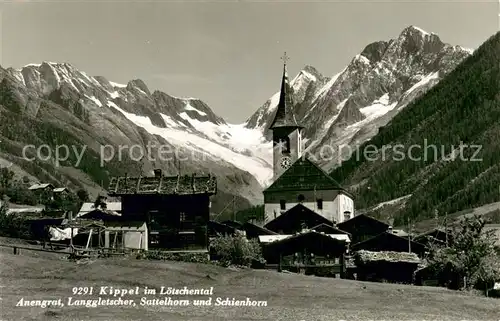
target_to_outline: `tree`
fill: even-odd
[[[224,266],[235,265],[246,266],[250,266],[254,264],[261,264],[265,263],[260,245],[256,240],[248,240],[242,233],[237,233],[233,236],[218,236],[210,242],[210,246],[211,252],[215,254],[219,263]]]
[[[77,196],[81,202],[88,202],[90,198],[88,192],[84,189],[79,189],[77,192]]]
[[[14,172],[10,170],[7,168],[2,167],[1,169],[0,167],[0,188],[1,186],[4,190],[5,189],[9,188],[12,183],[14,175]]]
[[[106,201],[106,197],[99,194],[94,202],[94,208],[99,208],[106,209],[107,207]]]
[[[26,222],[22,217],[17,216],[13,214],[8,214],[8,204],[5,200],[0,206],[0,235],[2,236],[18,238],[27,239],[31,238],[30,226]]]
[[[464,219],[462,223],[452,231],[449,246],[437,246],[431,249],[428,259],[429,267],[437,274],[441,275],[450,286],[456,288],[464,288],[469,289],[475,286],[480,286],[491,282],[500,277],[500,268],[498,268],[498,263],[500,259],[495,250],[494,244],[496,240],[493,231],[484,231],[485,221],[479,216],[475,215]]]

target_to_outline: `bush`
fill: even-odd
[[[452,242],[448,247],[437,246],[431,249],[428,259],[430,271],[444,278],[451,288],[460,289],[471,289],[474,287],[484,288],[484,286],[492,283],[500,278],[500,258],[496,253],[494,245],[496,239],[492,232],[483,230],[485,222],[482,218],[478,216],[467,218],[453,231],[451,236]]]
[[[31,239],[30,225],[22,218],[12,214],[10,215],[7,214],[8,207],[7,202],[3,202],[0,206],[0,236],[11,237],[16,238],[27,239]]]
[[[210,246],[211,252],[214,253],[219,262],[224,266],[234,265],[245,266],[249,267],[255,264],[264,262],[260,245],[256,240],[248,240],[243,234],[238,233],[233,236],[219,236],[212,240]]]
[[[194,253],[184,252],[169,252],[157,251],[153,250],[138,254],[137,257],[139,259],[160,260],[177,261],[195,263],[209,263],[209,258],[207,253],[200,253],[192,252]]]

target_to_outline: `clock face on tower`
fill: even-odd
[[[288,169],[291,165],[291,158],[286,156],[280,159],[280,165],[282,169]]]

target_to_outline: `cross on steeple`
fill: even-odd
[[[284,54],[281,58],[284,62],[285,66],[287,62],[290,58],[289,57],[289,55],[288,57],[285,51]]]

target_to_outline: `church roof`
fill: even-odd
[[[339,184],[324,171],[312,162],[306,157],[301,157],[265,190],[264,193],[278,191],[302,191],[325,190],[344,190]]]
[[[282,127],[294,127],[303,128],[297,121],[293,112],[294,105],[292,96],[293,92],[291,87],[289,83],[285,60],[281,85],[280,96],[279,102],[276,111],[274,118],[269,128],[272,129]],[[286,52],[283,58],[286,59]]]
[[[191,175],[187,175],[183,176],[178,176],[142,177],[122,177],[112,178],[108,190],[109,196],[116,196],[134,194],[152,194],[175,195],[207,194],[212,195],[217,193],[217,184],[216,177],[212,176],[208,176],[203,177]]]
[[[282,230],[283,231],[298,230],[302,229],[302,223],[306,225],[307,228],[311,228],[313,226],[317,226],[321,224],[327,224],[329,225],[334,224],[326,218],[303,205],[304,204],[299,203],[282,214],[275,218],[269,222],[264,226],[265,228],[275,232]]]

